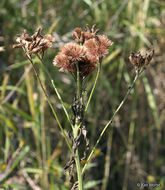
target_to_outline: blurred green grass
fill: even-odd
[[[70,114],[74,93],[74,84],[71,76],[63,73],[59,73],[57,68],[53,68],[52,61],[60,46],[72,39],[71,34],[75,27],[84,27],[87,22],[90,26],[96,23],[102,34],[106,34],[115,44],[110,48],[109,54],[103,61],[101,75],[93,98],[88,111],[87,119],[88,136],[91,148],[104,125],[109,119],[130,85],[133,74],[133,69],[128,60],[130,51],[135,51],[154,48],[155,55],[150,67],[138,82],[132,94],[115,119],[113,124],[102,140],[98,148],[98,152],[93,159],[91,166],[87,171],[85,179],[87,189],[97,190],[136,189],[137,182],[145,182],[165,184],[165,157],[164,150],[165,140],[164,136],[165,108],[165,86],[163,81],[165,76],[165,55],[164,51],[165,45],[165,2],[161,0],[118,0],[100,0],[96,1],[88,0],[55,0],[36,0],[32,1],[28,0],[23,1],[15,0],[1,0],[0,5],[0,46],[6,49],[0,52],[0,146],[0,189],[64,189],[69,189],[68,178],[64,173],[63,168],[69,157],[69,152],[56,123],[32,71],[21,50],[13,50],[11,46],[14,42],[17,35],[26,29],[31,33],[39,26],[43,26],[43,33],[52,33],[56,39],[54,47],[45,54],[44,63],[54,80],[62,96]],[[69,125],[45,72],[40,66],[39,62],[36,58],[35,63],[43,82],[46,87],[55,108],[66,131],[70,130]],[[86,94],[89,94],[96,73],[93,73],[86,82]]]

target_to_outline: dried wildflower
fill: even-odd
[[[16,39],[16,42],[19,44],[13,45],[13,48],[23,48],[25,52],[31,55],[31,54],[35,54],[42,53],[48,48],[52,46],[52,41],[53,43],[55,39],[50,35],[45,35],[44,38],[41,34],[41,28],[38,28],[36,32],[31,36],[28,34],[26,30]]]
[[[147,54],[143,56],[139,51],[137,54],[136,54],[132,52],[130,54],[129,59],[132,64],[137,68],[140,68],[149,64],[154,54],[154,50],[152,50],[148,53],[145,53]]]
[[[86,50],[84,47],[77,44],[70,42],[72,43],[68,43],[63,47],[61,49],[57,56],[55,58],[53,62],[54,65],[61,68],[60,70],[69,71],[76,74],[77,70],[76,64],[78,64],[81,77],[82,76],[86,76],[94,70],[96,66],[95,63],[90,60],[87,56]]]
[[[88,40],[84,43],[84,45],[87,49],[88,53],[90,56],[95,57],[95,59],[100,60],[103,56],[107,54],[108,52],[109,47],[112,45],[112,41],[108,39],[105,35],[98,35],[98,39],[96,40],[95,38]]]
[[[77,43],[82,43],[82,44],[87,40],[94,38],[97,38],[97,33],[100,31],[97,29],[95,29],[95,25],[93,25],[91,29],[90,29],[88,25],[86,25],[85,30],[84,32],[81,28],[76,28],[72,36],[73,36],[73,37]]]
[[[84,32],[81,28],[76,28],[73,34],[73,37],[77,43],[79,43],[82,45],[79,45],[75,43],[69,43],[62,47],[60,51],[53,61],[54,65],[61,68],[60,70],[66,70],[76,74],[77,70],[76,64],[77,65],[78,65],[80,73],[80,76],[86,76],[92,72],[96,67],[96,64],[101,61],[102,57],[108,53],[108,49],[112,43],[106,36],[102,35],[97,35],[97,34],[99,30],[95,30],[95,25],[93,25],[91,29],[90,29],[88,25],[86,25],[86,28]]]

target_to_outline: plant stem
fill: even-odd
[[[78,179],[78,188],[79,190],[83,190],[83,187],[82,174],[80,163],[79,153],[78,148],[76,149],[75,158],[76,167]],[[73,134],[74,138],[76,138],[78,134],[78,123],[76,120],[75,128],[73,130]]]
[[[139,70],[136,74],[131,86],[129,88],[123,99],[117,108],[109,121],[102,131],[97,141],[96,142],[96,143],[91,152],[87,160],[87,161],[82,170],[82,174],[84,174],[84,170],[85,171],[88,164],[92,156],[95,151],[96,148],[104,134],[106,130],[112,122],[115,116],[118,112],[126,100],[128,96],[133,88],[137,79],[138,79],[140,73]],[[142,69],[141,72],[143,71]]]
[[[77,70],[77,76],[76,81],[77,79],[76,83],[77,81],[77,97],[80,102],[81,93],[81,89],[80,78],[79,66],[80,65],[76,64]]]
[[[54,81],[51,76],[49,72],[45,66],[44,65],[42,60],[38,54],[37,55],[37,56],[39,59],[41,63],[42,68],[43,68],[48,76],[48,78],[49,78],[54,89],[56,94],[57,94],[58,99],[59,99],[63,109],[68,120],[73,130],[73,125],[70,118],[68,113],[66,109],[63,101],[55,85]]]
[[[46,137],[45,116],[45,103],[46,103],[42,89],[40,88],[41,93],[40,100],[40,113],[41,117],[40,121],[41,133],[41,138],[42,140],[40,142],[42,153],[42,158],[41,156],[42,162],[42,167],[43,171],[41,179],[41,183],[44,189],[47,189],[48,187],[48,176],[46,163],[47,157],[47,149],[46,142],[47,144]],[[41,68],[40,70],[40,80],[41,78],[43,82],[42,84],[46,83],[45,82],[44,74]]]
[[[26,55],[28,59],[32,65],[34,72],[39,83],[44,93],[46,99],[50,107],[57,122],[63,135],[68,146],[71,152],[72,152],[72,149],[70,144],[64,131],[64,130],[61,125],[58,118],[56,113],[52,105],[45,89],[43,86],[39,76],[36,70],[33,62],[30,56],[30,55],[25,52]]]
[[[85,109],[85,114],[87,112],[91,99],[93,95],[94,91],[96,87],[96,86],[99,76],[101,68],[101,64],[99,62],[98,64],[98,68],[96,76],[93,87],[92,88],[88,101]]]
[[[85,115],[87,111],[91,100],[95,89],[96,87],[97,82],[100,74],[101,68],[101,64],[99,61],[98,66],[98,68],[94,83],[94,84],[91,91],[87,104],[85,108],[84,115]],[[80,128],[82,123],[83,122],[80,122],[78,128]]]
[[[78,179],[78,190],[83,190],[83,185],[82,172],[80,164],[79,152],[78,147],[77,147],[75,155],[75,160],[77,173]],[[80,76],[79,70],[79,66],[78,64],[76,65],[77,69],[77,74],[76,83],[77,97],[75,98],[78,98],[78,102],[80,105],[80,100],[82,95]],[[76,116],[75,125],[73,131],[74,140],[78,135],[78,132],[79,128],[80,120],[79,116]]]
[[[68,113],[64,105],[64,103],[55,85],[53,80],[51,80],[52,84],[53,87],[58,97],[58,99],[59,99],[64,111],[69,122],[73,130],[73,125],[71,121]]]

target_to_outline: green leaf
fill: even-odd
[[[11,120],[5,116],[1,114],[0,115],[0,119],[1,119],[6,123],[7,127],[9,127],[13,132],[17,134],[17,130],[15,126]]]
[[[88,189],[94,187],[102,182],[100,181],[102,180],[99,180],[95,181],[91,181],[87,182],[84,186],[84,189]]]
[[[26,168],[22,169],[22,171],[26,171],[28,173],[35,173],[42,174],[43,173],[42,169],[34,168]]]
[[[12,188],[12,190],[23,190],[28,189],[26,187],[17,183],[12,183],[11,185],[10,183],[10,188]]]
[[[11,104],[7,103],[3,104],[2,106],[8,109],[14,113],[17,114],[23,118],[28,120],[29,121],[35,121],[32,119],[33,118],[28,115],[28,114],[17,108],[14,108]]]
[[[22,94],[25,94],[24,90],[22,90],[22,89],[15,86],[9,85],[8,84],[5,88],[5,90],[14,90]],[[5,87],[1,86],[0,87],[0,91],[3,91],[3,88]]]
[[[7,69],[10,70],[16,69],[23,66],[30,64],[29,60],[25,60],[25,61],[17,63],[14,64],[9,66]],[[34,58],[33,61],[35,63],[39,63],[39,62],[38,58]]]
[[[159,119],[157,108],[156,102],[154,96],[154,94],[153,94],[149,83],[147,77],[144,76],[143,79],[143,81],[145,89],[147,95],[148,103],[152,111],[156,126],[158,127],[158,130],[160,128]]]
[[[82,0],[90,7],[92,7],[93,4],[91,0]]]
[[[25,146],[23,150],[20,152],[19,153],[16,158],[12,164],[10,169],[10,173],[13,171],[20,161],[21,160],[22,160],[29,151],[30,150],[29,146]]]

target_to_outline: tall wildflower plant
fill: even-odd
[[[66,44],[61,48],[59,52],[55,57],[53,61],[54,66],[59,67],[59,70],[62,71],[71,73],[74,78],[75,82],[75,94],[73,97],[73,102],[71,106],[73,115],[71,119],[69,115],[61,97],[55,85],[55,84],[47,70],[46,70],[53,87],[58,97],[63,108],[71,128],[72,132],[66,135],[62,126],[59,120],[55,110],[50,100],[46,90],[43,85],[40,79],[32,58],[32,54],[34,54],[42,61],[43,56],[45,51],[50,47],[55,40],[51,35],[42,36],[40,27],[31,37],[26,30],[16,39],[17,43],[13,48],[22,48],[27,58],[32,65],[34,72],[49,105],[63,135],[70,151],[70,160],[66,164],[64,168],[65,171],[69,171],[69,179],[72,184],[72,190],[83,190],[83,180],[86,169],[89,163],[96,148],[99,143],[105,132],[112,122],[115,116],[122,106],[126,100],[131,91],[140,75],[149,64],[153,56],[154,52],[153,49],[144,55],[139,52],[136,54],[132,52],[129,57],[130,62],[131,62],[135,69],[135,77],[131,85],[128,89],[123,99],[116,109],[109,121],[105,126],[99,136],[98,139],[93,147],[91,147],[91,152],[88,154],[87,150],[89,149],[90,145],[87,135],[87,127],[85,121],[85,117],[91,100],[99,77],[101,68],[101,64],[103,57],[107,54],[112,42],[107,36],[98,34],[99,30],[95,28],[94,24],[91,29],[87,24],[84,31],[82,28],[76,28],[73,34],[74,42],[70,42]],[[83,84],[86,77],[96,70],[97,68],[97,72],[93,86],[87,102],[85,102],[84,95],[83,90],[84,92]],[[79,148],[81,144],[85,144],[84,152],[82,157],[80,157],[80,150]],[[83,168],[80,163],[83,160],[85,163]]]

